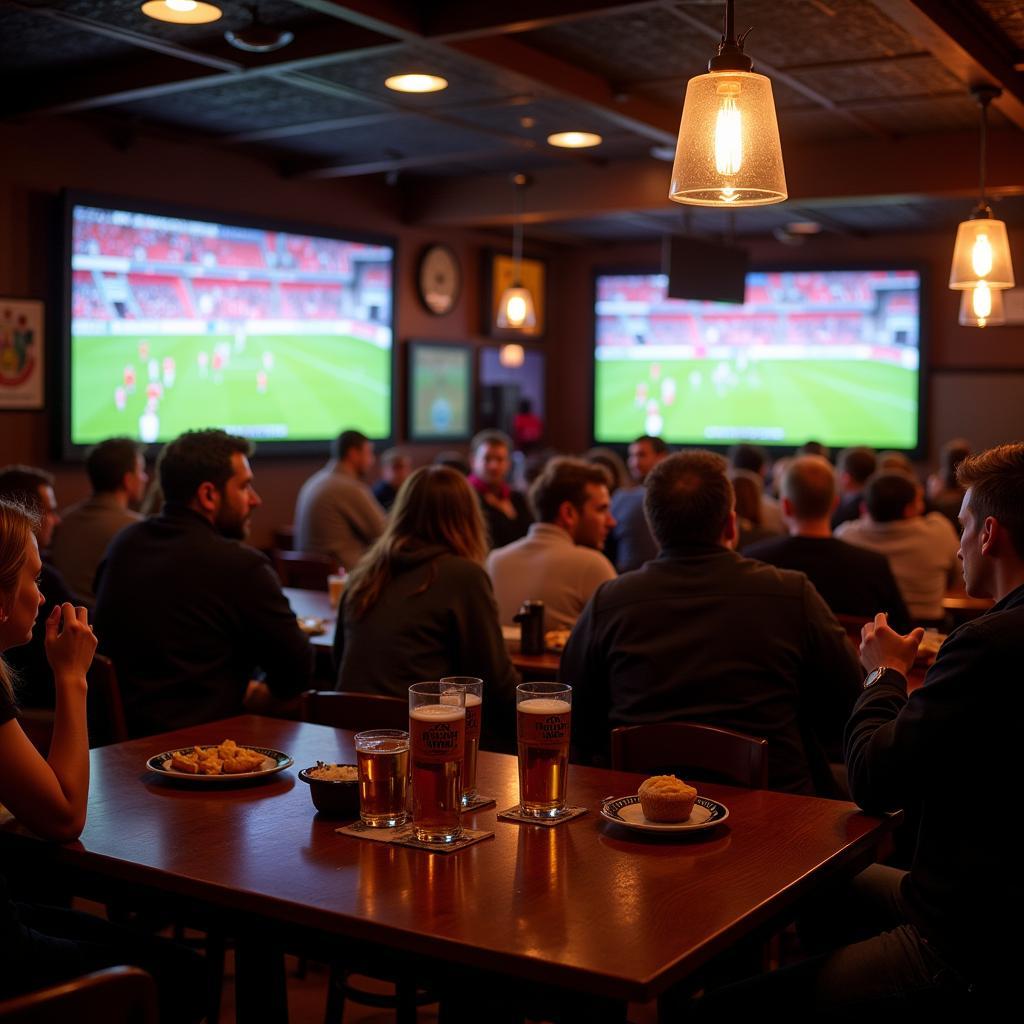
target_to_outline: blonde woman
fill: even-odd
[[[478,500],[466,478],[456,470],[438,465],[417,469],[400,488],[384,533],[351,574],[339,615],[334,647],[338,670],[338,689],[406,697],[410,684],[456,674],[483,678],[488,709],[484,716],[485,737],[505,748],[511,741],[510,714],[517,677],[504,646],[492,587],[483,566],[488,543]]]
[[[53,673],[56,696],[54,729],[48,757],[44,758],[27,738],[17,719],[15,680],[2,652],[29,642],[43,597],[38,585],[41,563],[34,529],[38,524],[33,512],[0,500],[0,763],[0,801],[20,823],[42,838],[59,842],[75,841],[85,826],[89,781],[89,759],[86,717],[87,672],[97,645],[85,608],[66,603],[55,607],[46,622],[46,655]],[[163,1019],[190,1022],[201,1017],[205,968],[200,957],[172,944],[117,927],[97,917],[60,908],[11,902],[0,876],[0,998],[5,998],[108,966],[126,963],[144,967],[156,976],[160,990]]]

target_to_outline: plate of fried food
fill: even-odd
[[[146,767],[161,775],[179,780],[199,783],[244,780],[266,777],[281,771],[293,764],[293,759],[283,752],[268,748],[239,746],[234,740],[228,739],[217,745],[197,745],[163,752],[147,759]]]
[[[545,646],[547,650],[555,653],[559,653],[563,652],[570,636],[572,630],[566,629],[552,629],[545,632]]]

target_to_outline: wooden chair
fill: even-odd
[[[768,779],[767,740],[722,728],[689,722],[665,722],[643,725],[618,727],[611,731],[612,767],[617,770],[658,774],[669,774],[676,771],[706,781],[721,782],[752,788],[766,788]]]
[[[97,653],[87,674],[88,686],[87,711],[89,726],[90,748],[126,741],[129,737],[122,698],[114,665],[108,657]]]
[[[0,1002],[0,1020],[8,1024],[50,1024],[54,1021],[102,1021],[106,1024],[157,1024],[157,1001],[156,986],[150,974],[136,967],[120,966],[85,975],[70,981]]]
[[[301,721],[358,731],[377,728],[408,729],[408,706],[406,701],[396,697],[350,692],[308,690],[301,695],[299,716]]]
[[[329,557],[311,552],[289,551],[274,549],[272,553],[272,560],[283,587],[311,590],[328,591],[328,576],[337,572],[338,568],[337,563]]]

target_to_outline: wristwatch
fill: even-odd
[[[894,668],[886,666],[882,666],[871,671],[863,681],[863,689],[867,689],[872,686],[881,679],[889,675],[896,677],[891,680],[894,682],[898,681],[904,688],[907,682],[906,677],[898,670]]]

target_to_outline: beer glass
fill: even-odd
[[[482,713],[483,681],[477,677],[443,677],[440,682],[464,687],[466,692],[465,707],[465,754],[463,772],[461,803],[463,808],[477,798],[476,781],[476,773],[481,729]]]
[[[560,683],[539,682],[518,684],[516,694],[520,809],[522,814],[540,818],[556,817],[564,810],[569,750],[571,707],[571,687]]]
[[[372,827],[390,827],[405,823],[408,819],[407,806],[410,750],[409,733],[401,730],[381,729],[357,733],[354,739],[357,758],[360,799],[360,817],[362,822]]]
[[[409,687],[409,699],[413,793],[413,820],[416,838],[423,842],[448,843],[461,834],[461,802],[465,739],[465,688],[459,685],[439,682],[421,682]]]

